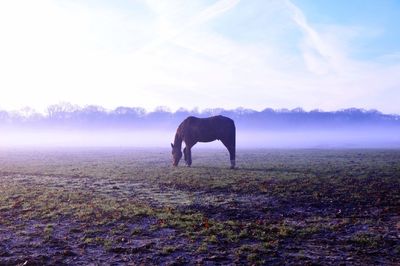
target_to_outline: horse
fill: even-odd
[[[216,140],[220,140],[229,152],[230,156],[231,169],[235,168],[236,138],[236,130],[234,121],[227,117],[221,115],[204,118],[200,118],[192,116],[187,117],[178,127],[175,136],[174,143],[171,142],[173,162],[173,166],[177,166],[182,156],[182,142],[185,142],[185,147],[183,150],[184,159],[188,167],[192,165],[191,148],[198,142],[211,142]]]

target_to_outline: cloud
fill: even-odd
[[[72,2],[44,0],[35,2],[19,0],[0,2],[0,58],[0,87],[3,92],[0,108],[19,108],[27,105],[41,109],[52,103],[67,101],[81,105],[98,104],[111,109],[121,105],[130,106],[142,106],[149,109],[162,105],[173,108],[214,107],[233,108],[241,106],[257,109],[301,106],[307,109],[319,108],[329,110],[351,107],[377,108],[389,112],[400,112],[399,107],[388,99],[385,105],[384,93],[396,97],[394,90],[400,83],[398,75],[399,65],[396,54],[382,56],[376,60],[358,59],[352,56],[352,47],[366,31],[361,26],[347,25],[317,25],[310,22],[304,12],[290,1],[243,1],[233,0],[207,1],[173,1],[163,2],[151,0],[129,2],[131,6],[118,7],[107,1],[92,6],[83,1]]]
[[[375,37],[380,33],[375,30],[367,29],[350,25],[345,27],[336,25],[319,25],[321,30],[318,30],[309,23],[304,13],[296,6],[290,0],[284,1],[290,12],[290,17],[298,27],[303,34],[303,38],[299,45],[305,65],[311,73],[308,73],[308,77],[311,82],[305,82],[302,86],[315,87],[314,91],[318,97],[323,106],[330,108],[334,106],[357,106],[366,108],[371,107],[398,113],[396,106],[389,107],[384,102],[391,102],[390,99],[379,101],[373,100],[378,98],[385,99],[381,96],[386,90],[400,85],[400,77],[394,74],[400,67],[399,61],[391,65],[381,63],[377,60],[372,59],[368,60],[356,59],[350,55],[351,45],[357,42],[359,37],[363,37],[367,35],[370,37]]]
[[[305,62],[309,70],[317,74],[325,74],[331,71],[339,72],[343,71],[343,62],[345,59],[343,53],[329,42],[324,39],[308,22],[303,12],[289,0],[286,0],[285,2],[291,14],[291,19],[295,22],[304,34],[304,43],[302,44],[303,56]]]
[[[220,0],[211,5],[204,7],[199,7],[204,9],[203,10],[190,12],[187,8],[191,9],[188,2],[184,3],[181,1],[170,1],[162,4],[158,1],[152,0],[146,0],[146,2],[151,9],[158,15],[158,22],[159,38],[138,51],[137,53],[144,53],[158,48],[162,45],[187,32],[193,28],[209,21],[219,16],[225,12],[233,8],[238,4],[240,0]]]

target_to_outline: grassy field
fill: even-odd
[[[237,169],[230,171],[228,155],[225,150],[193,150],[193,167],[172,168],[170,151],[161,149],[126,149],[0,150],[0,265],[125,264],[206,264],[331,264],[364,265],[377,264],[400,265],[400,150],[238,150]]]

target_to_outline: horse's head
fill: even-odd
[[[181,149],[175,146],[171,143],[172,151],[173,162],[173,166],[178,166],[178,164],[180,160],[182,157],[182,153]]]

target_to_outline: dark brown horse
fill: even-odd
[[[235,168],[235,139],[236,131],[234,121],[230,118],[219,115],[207,118],[199,118],[191,116],[186,118],[178,127],[175,135],[174,144],[171,143],[173,160],[173,165],[177,166],[182,156],[182,142],[185,141],[185,147],[183,150],[185,163],[190,167],[192,163],[191,152],[191,148],[198,142],[210,142],[216,140],[220,140],[228,150],[230,155],[231,168]]]

